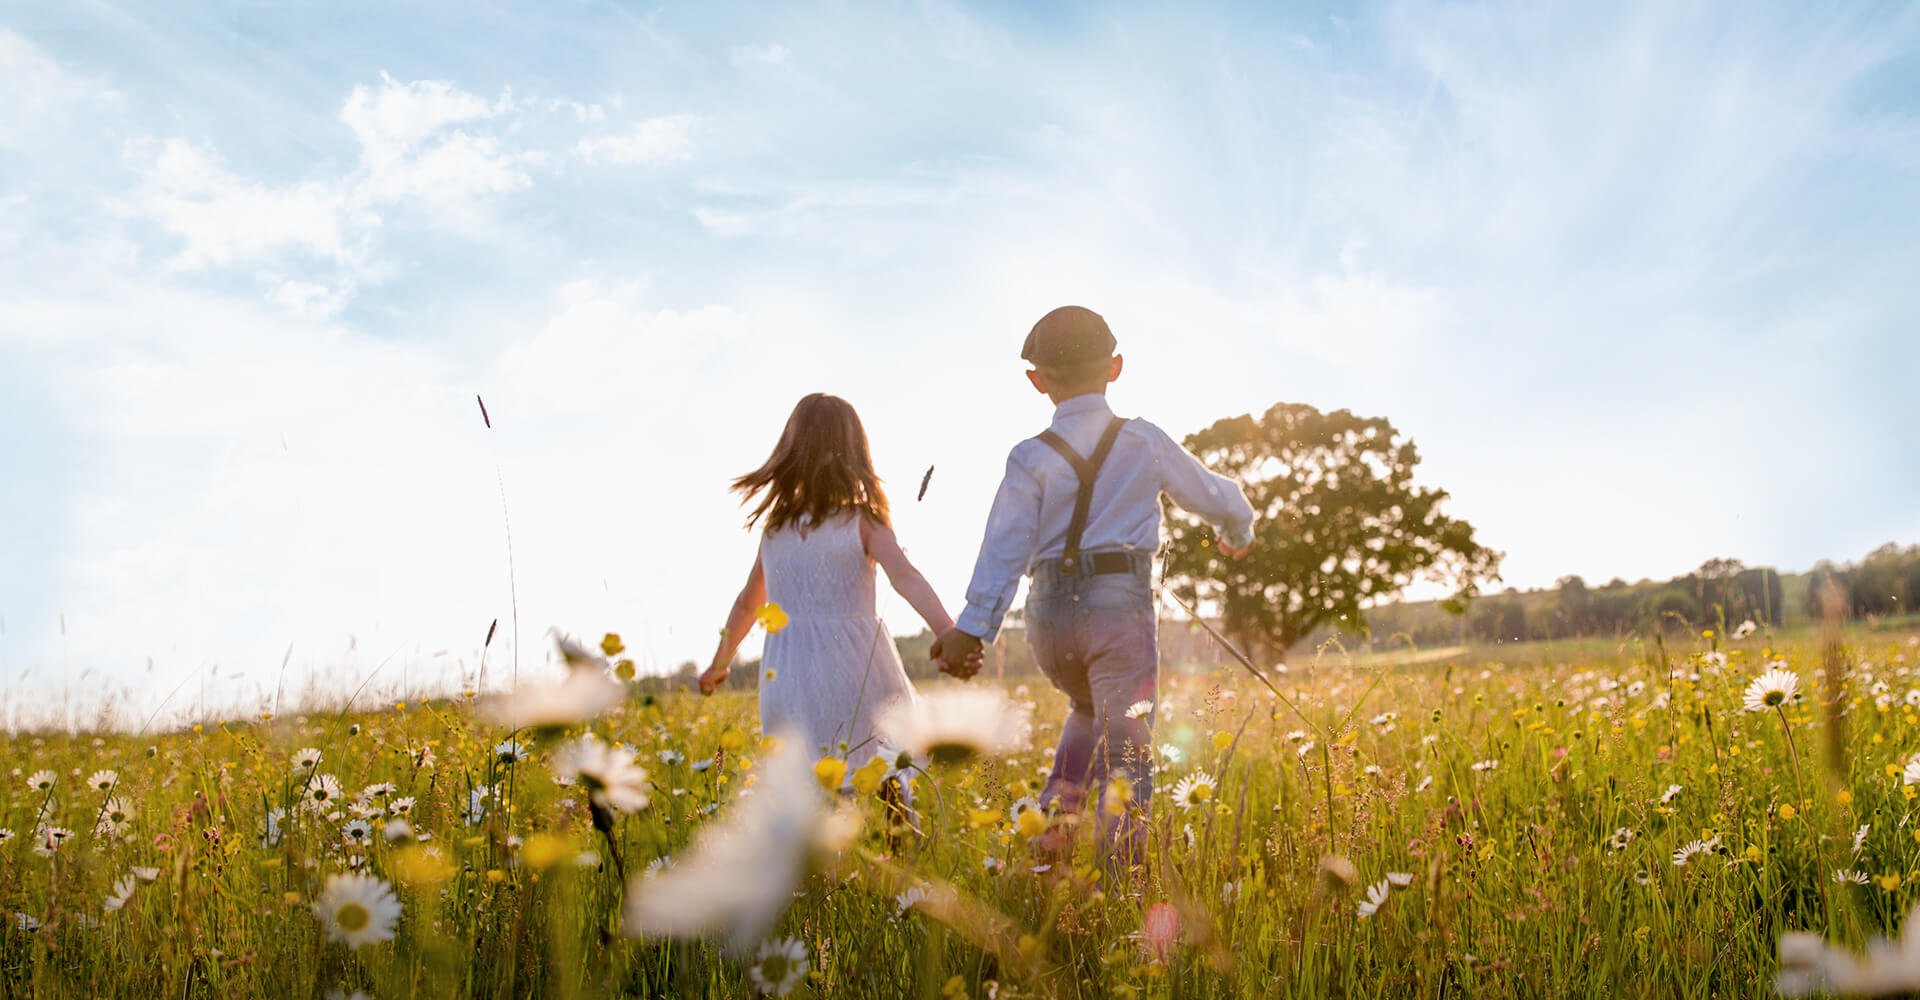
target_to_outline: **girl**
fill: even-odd
[[[888,629],[875,612],[875,563],[884,568],[894,588],[938,636],[954,624],[935,593],[903,553],[890,526],[888,501],[872,464],[866,432],[853,407],[838,397],[817,392],[800,400],[771,456],[760,468],[737,479],[731,488],[754,504],[747,526],[764,528],[756,560],[732,608],[710,667],[699,678],[701,693],[709,694],[726,681],[735,652],[769,601],[785,613],[787,624],[769,628],[758,689],[762,732],[802,740],[815,754],[846,757],[850,774],[876,755],[895,749],[875,726],[891,703],[916,697]]]

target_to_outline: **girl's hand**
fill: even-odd
[[[709,667],[699,678],[699,686],[702,696],[710,696],[716,691],[718,687],[726,682],[730,674],[730,666],[722,664]]]

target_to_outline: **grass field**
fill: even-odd
[[[160,736],[28,733],[6,739],[0,801],[0,995],[138,997],[746,996],[757,991],[828,997],[1365,996],[1763,996],[1773,994],[1783,933],[1810,929],[1854,950],[1893,930],[1920,895],[1920,827],[1905,766],[1920,748],[1920,638],[1909,632],[1852,632],[1841,649],[1763,631],[1737,640],[1705,635],[1676,648],[1589,644],[1563,658],[1522,664],[1524,649],[1294,667],[1278,680],[1297,712],[1242,674],[1167,675],[1156,708],[1159,775],[1144,876],[1106,870],[1086,827],[1031,811],[1064,704],[1038,681],[1008,691],[1035,723],[1022,748],[911,771],[920,833],[892,828],[870,772],[837,805],[822,789],[842,776],[795,748],[764,745],[751,695],[626,697],[585,726],[539,735],[488,722],[472,697],[205,725]],[[1770,664],[1793,674],[1798,691],[1778,708],[1743,709],[1749,683]],[[1046,866],[1026,845],[1051,823],[1079,833],[1075,860]],[[685,939],[630,934],[636,923],[682,929]],[[615,763],[629,749],[646,780]]]

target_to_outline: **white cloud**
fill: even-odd
[[[324,284],[294,279],[280,279],[269,294],[270,300],[302,318],[320,320],[333,318],[343,309],[352,291],[352,282]]]
[[[66,70],[26,38],[0,26],[0,96],[0,149],[32,149],[45,143],[52,133],[69,126],[69,116],[80,112],[89,101],[116,99],[117,93]]]
[[[534,184],[529,168],[540,166],[548,157],[543,151],[508,151],[497,136],[476,136],[457,131],[403,160],[389,162],[371,170],[358,193],[374,201],[392,203],[419,200],[455,207],[491,196],[523,190]]]
[[[497,384],[511,387],[522,403],[543,410],[568,413],[608,412],[627,400],[654,409],[688,391],[684,376],[706,359],[741,338],[747,330],[747,319],[733,308],[717,304],[685,310],[657,308],[647,303],[645,280],[611,284],[596,279],[569,282],[558,294],[560,310],[531,337],[506,349],[495,367]]]
[[[175,235],[182,244],[171,263],[189,269],[228,266],[297,251],[339,264],[346,264],[362,253],[367,233],[379,225],[379,218],[366,208],[356,206],[351,192],[335,182],[311,181],[275,187],[244,179],[228,170],[217,154],[174,138],[162,142],[140,141],[128,145],[128,158],[144,178],[132,207]]]
[[[353,87],[339,115],[353,132],[361,145],[363,157],[376,173],[410,155],[427,139],[448,126],[492,118],[511,107],[505,102],[497,106],[443,81],[426,80],[401,83],[383,73],[379,87],[360,85]]]
[[[788,64],[792,53],[785,44],[769,42],[735,46],[729,50],[730,61],[737,68],[757,66],[776,66]]]
[[[694,135],[699,123],[699,117],[687,113],[650,118],[639,122],[627,132],[594,136],[581,140],[575,147],[576,154],[588,163],[607,163],[619,165],[648,165],[687,160],[693,156]]]
[[[398,82],[383,74],[379,87],[355,86],[339,114],[361,144],[362,174],[351,179],[356,197],[372,202],[425,202],[446,211],[460,212],[476,200],[526,189],[534,182],[528,170],[548,160],[545,151],[510,149],[500,135],[476,133],[453,127],[501,118],[517,119],[520,110],[506,97],[493,104],[443,81]]]
[[[125,214],[151,219],[178,242],[168,259],[176,267],[191,270],[270,265],[261,278],[267,298],[309,318],[336,316],[355,293],[378,282],[377,240],[397,226],[420,225],[431,231],[477,232],[495,199],[533,188],[537,172],[554,161],[548,150],[519,143],[529,108],[581,124],[605,121],[604,108],[567,102],[490,102],[444,81],[397,81],[383,74],[380,84],[354,86],[338,115],[359,143],[359,164],[348,170],[278,184],[247,177],[230,168],[215,149],[176,138],[135,140],[126,144],[127,159],[142,179],[137,191],[117,202]],[[575,151],[589,159],[615,163],[658,163],[690,157],[695,116],[675,115],[640,121],[630,131],[579,140]],[[283,275],[288,266],[303,262],[327,265],[305,274]]]

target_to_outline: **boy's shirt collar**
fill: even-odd
[[[1095,392],[1073,397],[1058,404],[1053,415],[1053,422],[1058,423],[1063,419],[1089,413],[1100,413],[1111,415],[1111,411],[1104,394]]]

